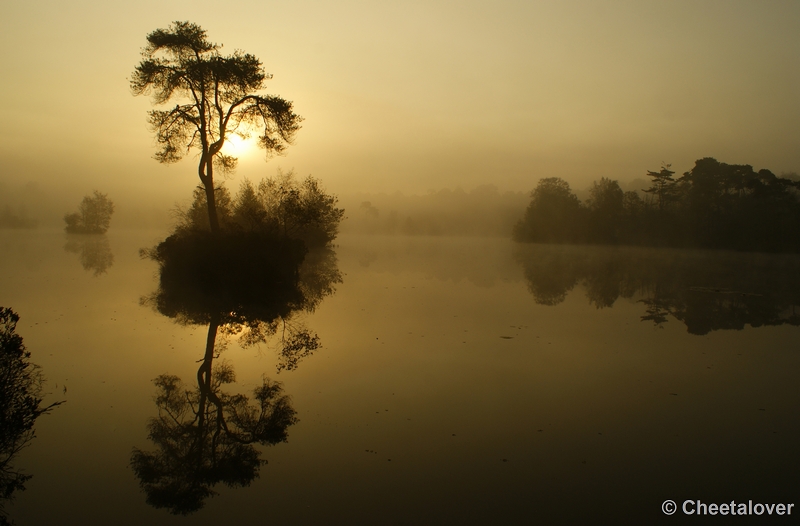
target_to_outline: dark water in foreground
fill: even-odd
[[[36,422],[36,437],[14,464],[34,476],[6,509],[18,524],[640,524],[687,522],[681,512],[666,518],[661,510],[662,501],[800,503],[800,381],[800,329],[795,311],[800,307],[800,258],[666,250],[518,246],[507,240],[342,237],[336,254],[343,282],[312,311],[292,319],[317,334],[322,347],[290,369],[283,369],[275,340],[242,349],[233,334],[215,363],[226,363],[236,376],[225,392],[252,395],[265,376],[282,384],[299,421],[286,427],[287,442],[253,446],[266,463],[248,485],[216,483],[201,509],[186,518],[149,505],[130,463],[133,450],[157,451],[147,425],[159,412],[153,379],[166,374],[178,377],[191,389],[207,345],[208,326],[178,324],[139,302],[157,286],[157,265],[138,257],[138,249],[156,244],[163,232],[117,232],[86,247],[58,232],[0,232],[0,305],[13,308],[22,317],[16,329],[47,378],[45,400],[67,402]],[[765,523],[795,523],[800,509],[790,517],[760,518]]]

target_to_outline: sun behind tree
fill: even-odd
[[[149,121],[160,149],[154,157],[161,163],[178,162],[192,147],[200,150],[198,174],[205,192],[211,233],[220,232],[214,189],[214,171],[230,172],[236,168],[237,158],[222,153],[222,148],[232,135],[246,139],[254,128],[259,130],[258,143],[269,155],[282,153],[292,140],[303,119],[293,112],[292,103],[276,96],[256,94],[272,76],[264,71],[262,64],[255,56],[238,51],[224,57],[219,51],[222,46],[208,41],[205,30],[193,23],[176,21],[167,29],[158,29],[147,36],[148,45],[142,51],[143,60],[136,67],[131,80],[131,88],[134,95],[150,94],[157,105],[179,100],[173,109],[149,111]]]

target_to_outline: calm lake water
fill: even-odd
[[[236,382],[224,387],[231,393],[251,394],[265,375],[283,385],[299,420],[286,429],[287,441],[255,448],[267,462],[246,488],[217,483],[201,509],[184,517],[150,505],[131,464],[133,450],[154,451],[158,448],[148,435],[148,422],[159,415],[153,379],[165,374],[178,376],[190,389],[206,349],[208,325],[179,324],[140,301],[158,288],[158,265],[139,257],[138,248],[155,246],[166,234],[158,231],[112,231],[106,239],[70,238],[58,231],[0,232],[0,305],[13,308],[21,318],[16,330],[46,377],[46,402],[67,401],[36,421],[36,437],[13,464],[34,476],[5,508],[18,525],[127,524],[679,524],[687,517],[665,517],[660,506],[665,501],[800,503],[800,326],[800,258],[718,252],[517,245],[507,239],[340,237],[335,255],[342,280],[314,311],[293,318],[319,337],[321,347],[292,368],[278,371],[281,361],[274,341],[242,348],[233,334],[217,360],[235,370]],[[797,521],[794,517],[770,517],[769,524]]]

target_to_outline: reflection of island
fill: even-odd
[[[307,252],[303,241],[243,232],[217,236],[202,231],[172,236],[145,254],[160,264],[159,290],[142,301],[180,324],[208,325],[205,353],[197,374],[197,386],[188,388],[176,376],[162,375],[156,379],[158,416],[149,421],[149,438],[156,447],[155,453],[134,449],[131,464],[151,505],[185,515],[201,509],[206,498],[215,494],[212,488],[220,482],[232,487],[248,486],[264,462],[254,444],[271,445],[286,441],[288,427],[297,421],[294,410],[281,385],[264,378],[251,397],[223,392],[223,386],[235,382],[234,370],[226,362],[214,364],[230,337],[238,337],[239,344],[246,346],[276,340],[279,350],[278,371],[295,369],[299,362],[320,347],[319,337],[307,329],[299,319],[301,313],[313,311],[341,280],[334,250],[327,245]]]
[[[532,245],[519,248],[515,256],[522,266],[529,290],[539,305],[558,305],[579,282],[585,287],[587,299],[598,308],[611,307],[619,297],[636,299],[645,305],[645,313],[640,319],[661,326],[671,316],[685,324],[689,333],[701,335],[715,330],[785,324],[800,325],[800,314],[795,312],[800,303],[800,257],[741,253],[655,249]]]
[[[299,319],[301,313],[313,311],[325,297],[333,293],[341,278],[335,251],[328,245],[308,251],[302,241],[276,237],[272,238],[244,233],[216,238],[206,232],[189,235],[172,236],[146,254],[160,264],[160,281],[158,290],[142,302],[154,306],[158,312],[183,324],[209,325],[209,339],[216,324],[224,335],[237,335],[240,343],[245,346],[266,342],[274,336],[279,335],[280,361],[277,369],[294,369],[300,360],[319,347],[318,337],[310,332]]]
[[[15,468],[13,462],[16,456],[34,437],[34,425],[38,417],[64,402],[57,402],[42,407],[42,388],[43,378],[39,367],[29,361],[30,352],[26,351],[22,338],[15,332],[19,316],[9,308],[0,307],[0,524],[9,524],[4,508],[4,502],[12,499],[15,492],[25,490],[25,482],[32,477]]]
[[[114,257],[108,239],[105,234],[87,235],[79,235],[69,234],[64,249],[65,251],[78,254],[80,262],[84,270],[93,271],[95,276],[99,276],[106,272],[113,265]]]

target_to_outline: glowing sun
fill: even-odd
[[[254,139],[251,137],[245,139],[235,134],[226,135],[225,142],[223,146],[223,151],[227,154],[237,157],[241,157],[252,153],[256,146]]]

